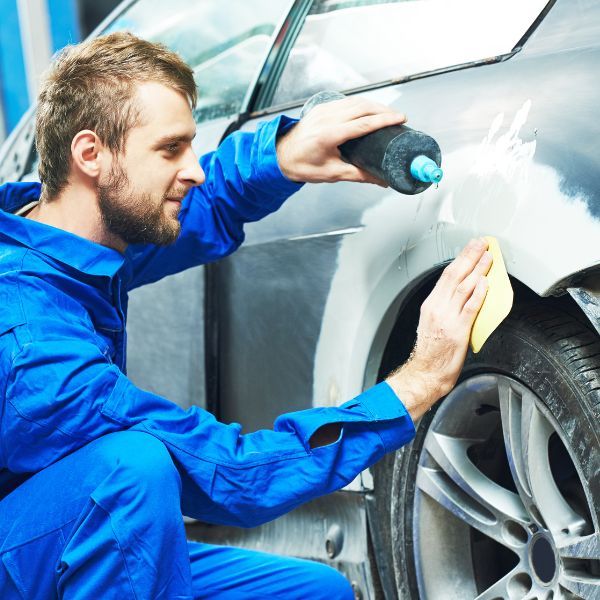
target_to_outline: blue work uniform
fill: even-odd
[[[187,542],[181,514],[211,523],[251,527],[272,520],[307,501],[343,487],[375,461],[413,439],[415,426],[402,403],[387,384],[380,384],[337,408],[318,408],[281,415],[271,429],[243,435],[238,424],[224,425],[197,405],[185,410],[172,402],[135,386],[126,376],[126,320],[128,291],[184,269],[219,259],[234,251],[244,239],[243,225],[275,211],[299,186],[282,176],[276,160],[275,140],[295,122],[284,117],[260,125],[255,133],[234,132],[215,151],[199,159],[207,180],[186,195],[180,213],[182,228],[178,241],[171,246],[132,245],[124,254],[65,231],[11,213],[39,198],[39,183],[6,184],[0,190],[0,320],[0,598],[265,598],[352,597],[348,583],[332,569],[315,563]],[[320,427],[330,423],[342,424],[339,440],[311,450],[309,440]]]

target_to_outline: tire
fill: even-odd
[[[396,454],[391,473],[383,462],[375,470],[378,521],[390,523],[389,547],[397,595],[400,599],[463,600],[600,598],[600,341],[583,316],[551,300],[516,307],[477,355],[470,352],[455,390],[421,419],[414,442]]]

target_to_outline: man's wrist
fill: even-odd
[[[276,153],[279,169],[283,176],[290,181],[296,183],[303,183],[294,172],[291,167],[293,166],[294,162],[292,158],[290,158],[289,137],[290,128],[288,130],[278,136],[276,142]]]
[[[416,366],[409,362],[393,373],[385,380],[400,399],[409,413],[413,421],[419,418],[433,406],[433,405],[441,396],[438,390],[438,386],[432,378],[427,377],[424,373],[420,372]]]

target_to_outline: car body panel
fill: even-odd
[[[434,136],[442,148],[445,177],[440,186],[410,198],[378,187],[344,183],[306,186],[277,213],[249,227],[243,262],[250,270],[255,262],[266,277],[236,284],[236,297],[221,316],[224,321],[243,309],[242,302],[271,285],[267,275],[305,266],[304,258],[310,257],[313,279],[321,281],[312,295],[305,290],[312,282],[305,268],[275,287],[260,308],[262,315],[281,314],[283,298],[293,299],[294,314],[307,315],[321,311],[315,306],[325,301],[322,321],[298,318],[290,321],[286,332],[279,331],[276,347],[289,348],[269,370],[270,359],[259,351],[249,357],[242,373],[234,364],[220,372],[224,380],[243,382],[246,398],[260,400],[265,410],[260,416],[250,408],[255,402],[245,401],[247,409],[229,411],[228,417],[254,428],[269,425],[297,388],[305,401],[293,400],[293,408],[338,404],[374,382],[381,353],[394,322],[385,315],[426,274],[454,257],[471,236],[494,235],[499,239],[509,273],[541,296],[559,292],[556,285],[573,274],[598,267],[600,260],[600,163],[593,124],[598,104],[594,65],[600,64],[600,50],[590,22],[598,26],[600,19],[573,9],[573,3],[558,2],[521,52],[505,62],[455,71],[370,91],[364,95],[408,113],[411,125]],[[220,341],[233,356],[239,356],[243,348],[267,346],[271,328],[267,321],[247,335],[242,327]],[[313,363],[311,401],[304,395],[309,361]],[[330,273],[332,264],[337,265],[325,299],[321,277]],[[264,372],[268,368],[268,378],[255,387],[247,374]],[[221,389],[220,404],[233,407],[233,395],[229,389]],[[565,93],[565,72],[568,76],[576,93]],[[316,259],[310,248],[321,243],[321,252]],[[297,117],[300,108],[285,112]],[[585,7],[599,15],[600,7]],[[242,260],[240,253],[226,260]],[[256,127],[252,120],[243,129]],[[293,244],[297,254],[287,250]]]

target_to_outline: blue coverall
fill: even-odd
[[[172,247],[130,246],[125,254],[44,224],[11,213],[39,198],[39,183],[19,183],[0,186],[0,257],[0,598],[156,599],[221,598],[352,598],[348,582],[334,570],[316,563],[186,541],[182,514],[211,523],[250,527],[272,520],[309,500],[343,487],[365,468],[413,438],[415,428],[405,408],[387,384],[380,384],[337,408],[317,408],[280,416],[272,429],[243,435],[238,424],[219,424],[211,414],[195,406],[185,410],[166,399],[136,387],[125,374],[127,291],[187,268],[219,259],[235,250],[243,240],[243,225],[275,210],[300,186],[285,179],[278,168],[274,140],[294,122],[283,117],[260,125],[255,134],[238,132],[228,137],[216,151],[200,158],[207,181],[187,194],[180,213],[183,233]],[[308,441],[316,430],[328,423],[343,424],[338,441],[312,450]]]

